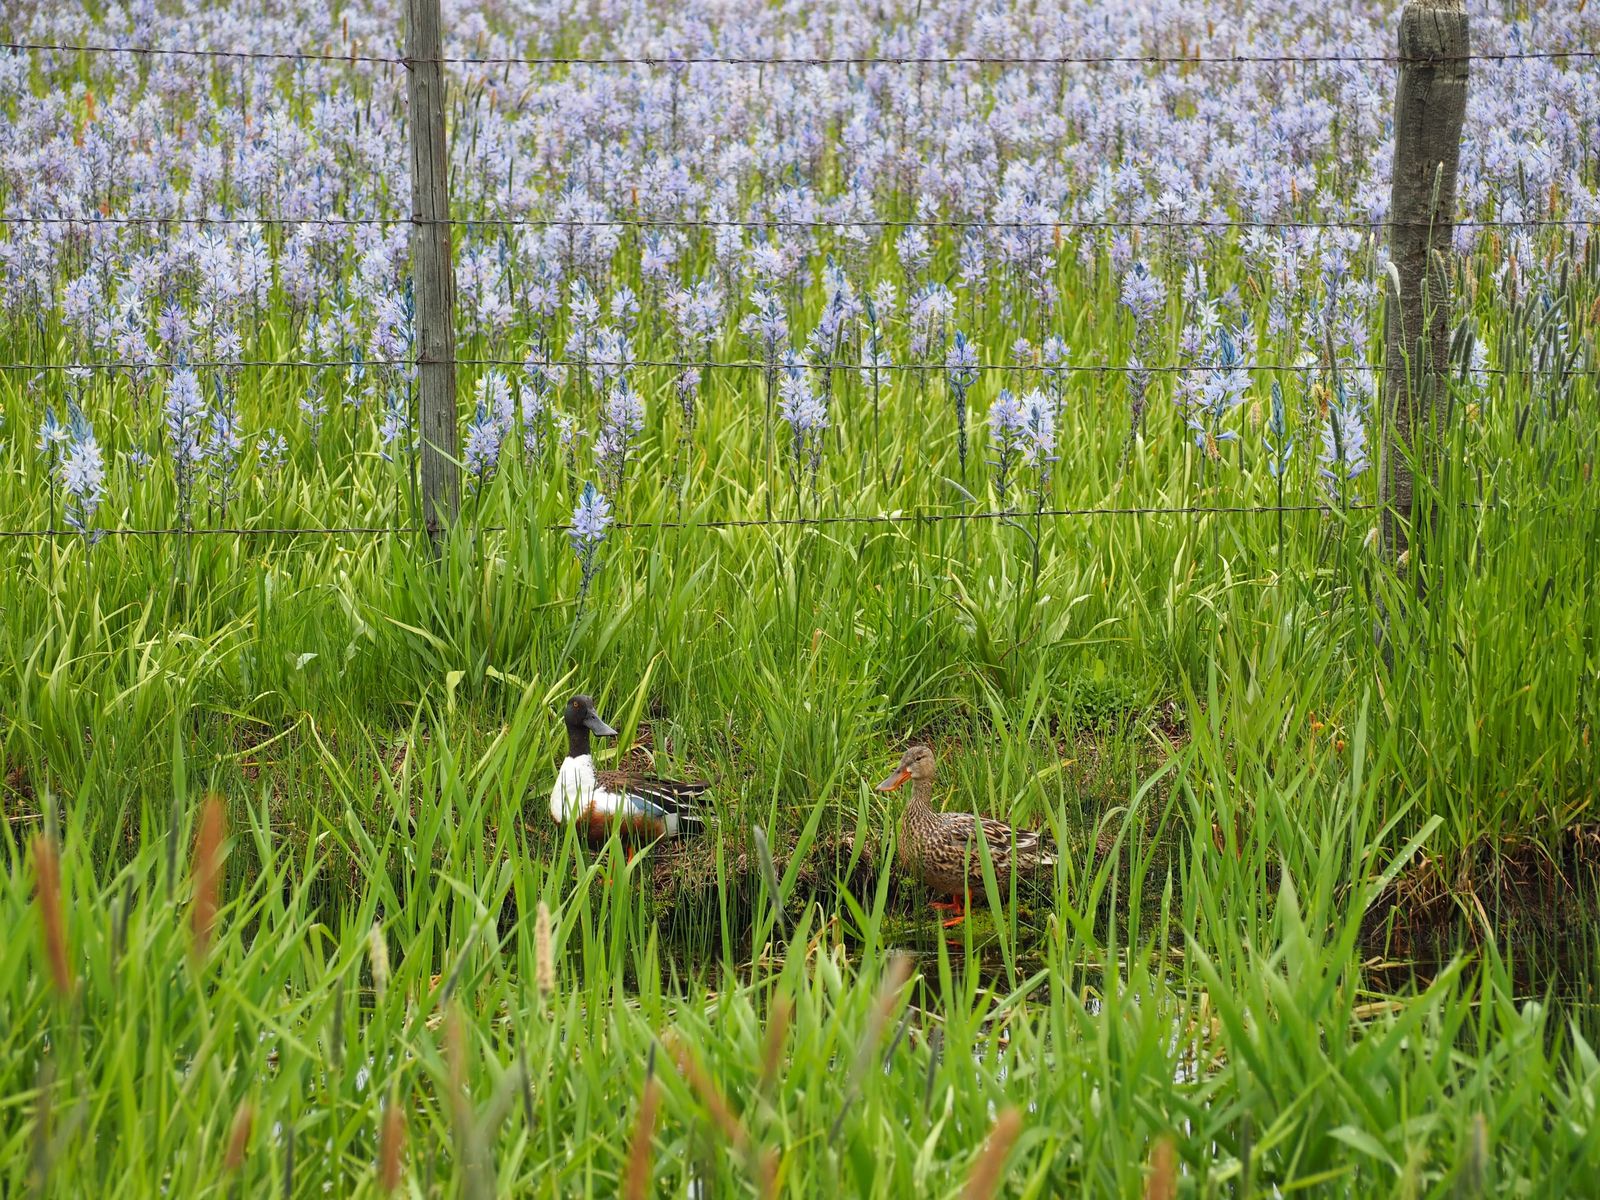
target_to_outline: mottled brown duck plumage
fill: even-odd
[[[901,817],[896,854],[902,868],[934,892],[950,896],[952,902],[933,906],[959,914],[946,924],[957,924],[964,913],[966,895],[974,888],[983,888],[981,855],[977,843],[981,835],[1001,888],[1006,889],[1013,871],[1028,872],[1054,864],[1055,850],[1041,831],[1018,831],[1003,822],[969,813],[936,811],[932,804],[936,768],[934,756],[926,746],[917,745],[906,750],[896,771],[879,785],[879,791],[894,791],[910,779],[913,794]]]

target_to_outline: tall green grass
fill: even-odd
[[[1241,789],[1265,764],[1240,760],[1206,723],[1158,780],[1129,796],[1113,854],[1078,846],[1061,861],[1042,938],[1017,943],[1003,918],[988,927],[1000,950],[984,971],[969,944],[942,941],[897,968],[890,871],[874,871],[856,891],[802,885],[792,871],[751,899],[747,940],[714,929],[704,956],[665,945],[651,917],[651,855],[626,865],[617,846],[594,857],[528,821],[520,798],[529,768],[503,735],[480,753],[421,738],[404,772],[423,784],[408,796],[354,777],[299,840],[273,813],[268,788],[229,804],[220,908],[207,947],[196,948],[195,828],[201,773],[186,764],[170,778],[176,834],[147,814],[121,867],[107,864],[73,816],[28,848],[7,823],[0,1084],[5,1191],[72,1195],[117,1178],[121,1194],[378,1194],[386,1108],[402,1113],[408,1194],[615,1194],[630,1170],[631,1130],[650,1076],[659,1088],[649,1186],[670,1193],[696,1184],[719,1194],[954,1194],[1003,1108],[1019,1108],[1023,1124],[1003,1174],[1008,1195],[1142,1195],[1154,1144],[1171,1137],[1185,1194],[1578,1194],[1600,1164],[1594,1112],[1600,1075],[1584,1010],[1518,993],[1510,968],[1492,948],[1381,995],[1363,980],[1356,922],[1436,823],[1392,852],[1376,783],[1394,739],[1371,739],[1365,715],[1352,726],[1343,763],[1310,763],[1244,802]],[[36,887],[39,847],[58,838],[67,990],[54,984]],[[1192,809],[1237,816],[1224,851],[1198,837],[1167,858],[1151,826],[1192,823]],[[1071,826],[1067,789],[1035,778],[1032,798],[1050,821]],[[980,745],[960,758],[964,778],[986,772]],[[873,826],[864,790],[841,803]],[[1118,915],[1136,896],[1155,900],[1147,917]]]
[[[651,420],[612,534],[586,606],[563,531],[578,485],[558,459],[507,462],[434,555],[414,537],[234,535],[0,541],[0,768],[5,866],[0,961],[0,1191],[80,1194],[119,1179],[123,1194],[372,1194],[404,1123],[409,1194],[615,1194],[646,1158],[660,1192],[955,1194],[1006,1109],[1022,1114],[1003,1177],[1010,1194],[1141,1195],[1156,1145],[1173,1138],[1185,1195],[1580,1194],[1596,1169],[1591,846],[1600,681],[1600,507],[1594,504],[1595,376],[1534,373],[1538,313],[1502,300],[1475,266],[1461,277],[1463,310],[1490,332],[1502,376],[1452,390],[1429,531],[1400,576],[1377,556],[1369,477],[1327,512],[1225,512],[943,521],[999,503],[976,455],[962,479],[941,380],[897,373],[875,431],[864,380],[842,378],[818,490],[767,471],[759,373],[711,374],[686,459],[665,372],[639,370]],[[1074,377],[1050,507],[1251,507],[1277,499],[1248,408],[1227,463],[1200,460],[1158,380],[1146,434],[1122,463],[1127,399],[1114,375]],[[948,942],[891,864],[896,808],[869,789],[912,737],[935,745],[950,803],[1053,829],[1065,850],[1054,878],[983,889],[969,925]],[[710,779],[716,830],[684,854],[586,856],[545,814],[564,697],[583,690],[624,733],[615,755],[646,733],[657,769]],[[321,440],[298,433],[283,475],[247,468],[229,519],[250,527],[411,523],[406,487],[336,390]],[[1116,363],[1128,348],[1113,289],[1064,258],[1059,275],[1073,344]],[[223,797],[229,829],[218,922],[208,949],[195,951],[192,868],[200,796]],[[15,529],[60,520],[29,438],[6,437],[0,499]],[[102,376],[82,396],[108,450],[156,442],[153,402]],[[116,482],[103,524],[165,525],[175,500],[161,469]],[[1298,442],[1288,500],[1315,499],[1316,378],[1285,373]],[[245,377],[246,422],[285,424],[309,376],[285,369]],[[34,846],[58,846],[68,989],[55,986]],[[1593,370],[1594,261],[1562,277],[1582,370]],[[0,356],[71,358],[56,329],[0,329]],[[62,379],[0,382],[7,420],[61,399]],[[762,516],[905,516],[895,523],[722,528],[712,522]],[[251,353],[283,354],[302,319],[278,302]],[[1014,333],[995,299],[970,330],[992,354]],[[653,1136],[629,1149],[652,1072]],[[903,988],[884,990],[903,949],[916,953]],[[541,961],[539,905],[553,913],[550,962]]]

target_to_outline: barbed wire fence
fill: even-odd
[[[444,55],[439,0],[406,0],[406,55],[19,41],[0,43],[0,50],[30,54],[164,56],[201,60],[373,64],[403,68],[408,72],[413,191],[411,216],[352,216],[311,213],[245,216],[165,213],[0,213],[0,228],[47,224],[73,230],[98,227],[339,228],[410,226],[424,233],[412,245],[414,279],[435,279],[431,299],[417,305],[417,358],[132,360],[0,362],[0,372],[148,372],[213,369],[407,368],[417,371],[423,468],[422,524],[393,525],[120,527],[94,530],[97,536],[148,538],[258,535],[263,537],[428,535],[436,541],[456,516],[459,488],[455,369],[465,366],[607,369],[651,368],[719,372],[772,371],[772,363],[755,360],[461,356],[454,350],[451,234],[455,228],[724,229],[839,231],[913,228],[1075,231],[1168,230],[1211,231],[1360,230],[1426,245],[1443,258],[1456,228],[1529,232],[1546,228],[1593,228],[1591,219],[1554,217],[1455,219],[1455,153],[1447,164],[1405,155],[1402,104],[1408,81],[1437,82],[1441,76],[1459,77],[1463,98],[1468,65],[1596,59],[1600,51],[1585,47],[1492,51],[1468,50],[1464,15],[1455,41],[1438,45],[1407,41],[1410,17],[1403,14],[1399,53],[1219,53],[995,56],[805,55]],[[451,215],[448,187],[446,155],[442,67],[507,66],[587,68],[788,67],[1174,67],[1338,65],[1393,66],[1398,70],[1396,188],[1389,215],[1382,219],[1333,216],[1318,219],[1065,216],[1051,219],[829,218],[690,216]],[[1035,519],[1327,513],[1392,509],[1382,498],[1378,503],[1137,505],[876,513],[612,523],[611,528],[655,531],[826,526],[886,526]],[[1421,334],[1402,330],[1403,356],[1421,369],[1399,367],[1392,340],[1384,362],[1340,363],[1339,370],[1369,371],[1385,379],[1386,400],[1407,403],[1440,387],[1448,366],[1440,347]],[[1116,375],[1235,371],[1282,373],[1325,372],[1323,362],[1050,365],[1022,362],[975,364],[979,372]],[[1562,365],[1474,368],[1482,376],[1600,376],[1600,368]],[[832,363],[827,369],[851,372],[940,372],[944,362]],[[0,529],[0,540],[79,537],[78,529]],[[1399,298],[1422,293],[1421,265],[1401,266]],[[1399,182],[1424,176],[1433,186],[1403,195]],[[1434,0],[1410,0],[1405,12],[1441,12]],[[1402,465],[1417,457],[1409,445],[1386,456]],[[1456,114],[1451,150],[1458,153],[1461,122]],[[1437,88],[1422,113],[1437,117]],[[563,524],[544,526],[553,533],[572,529]]]
[[[697,65],[780,66],[1044,66],[1149,65],[1158,66],[1271,64],[1276,65],[1325,64],[1399,65],[1410,62],[1447,63],[1582,60],[1600,57],[1600,50],[1585,47],[1427,54],[1342,52],[1254,54],[1248,52],[1168,54],[1021,55],[712,55],[672,53],[621,56],[515,55],[449,56],[442,54],[403,56],[359,52],[273,51],[214,48],[12,41],[0,43],[0,48],[23,52],[193,57],[212,59],[280,61],[318,61],[332,64],[361,63],[409,67],[418,64],[461,65],[592,66],[596,67],[639,66],[674,68]]]

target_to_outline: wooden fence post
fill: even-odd
[[[1435,478],[1440,400],[1448,375],[1452,235],[1456,208],[1458,163],[1467,89],[1469,40],[1464,0],[1409,0],[1401,15],[1391,202],[1390,255],[1393,271],[1383,282],[1387,294],[1385,367],[1383,391],[1384,431],[1380,485],[1382,546],[1393,563],[1406,566],[1414,501],[1414,467]]]
[[[440,0],[406,0],[406,53],[411,151],[412,203],[412,237],[420,423],[421,485],[424,523],[435,546],[458,512],[460,486],[457,453],[456,369],[453,318],[455,295],[449,202]]]

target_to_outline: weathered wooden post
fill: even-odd
[[[456,369],[453,318],[455,296],[449,204],[440,0],[407,0],[406,56],[411,149],[414,290],[416,307],[421,469],[420,473],[424,523],[435,545],[458,512],[460,486],[457,459]]]
[[[1390,254],[1393,270],[1384,283],[1387,292],[1383,459],[1380,487],[1382,545],[1392,562],[1406,566],[1414,501],[1414,469],[1435,478],[1441,396],[1448,374],[1452,237],[1456,207],[1458,162],[1467,91],[1469,37],[1464,0],[1409,0],[1401,15],[1391,202]]]

